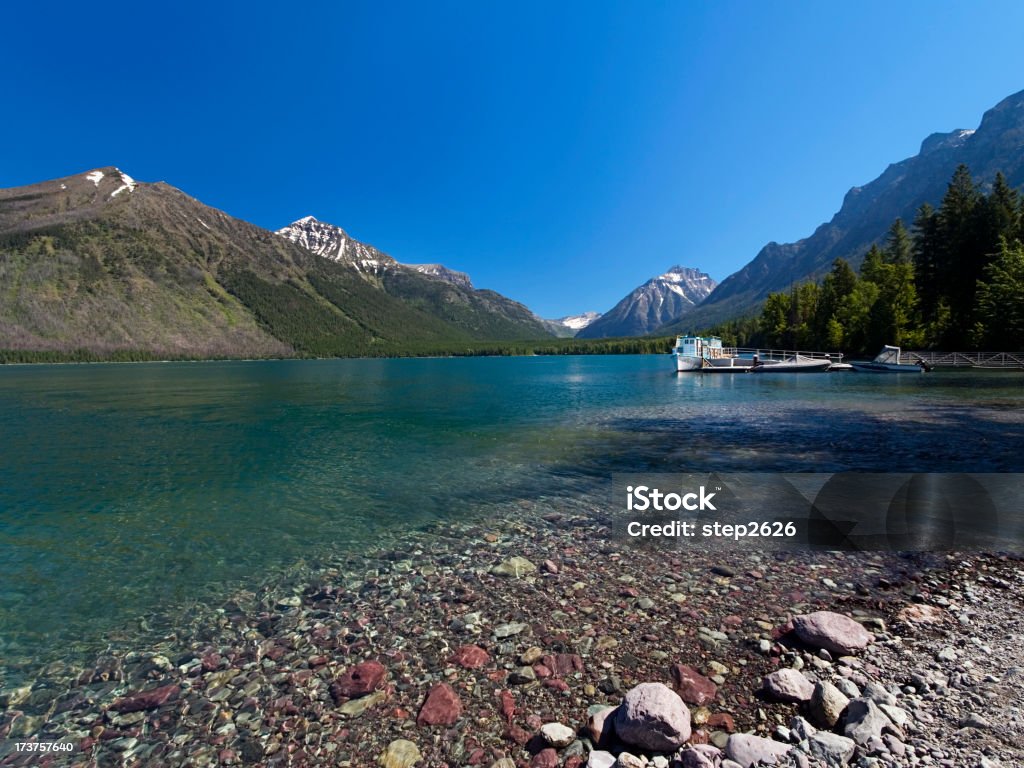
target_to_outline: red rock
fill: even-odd
[[[505,733],[506,738],[514,742],[520,746],[524,746],[530,741],[531,737],[529,732],[517,725],[511,725]]]
[[[694,745],[705,744],[710,744],[710,736],[708,732],[702,729],[692,732],[689,743]]]
[[[418,725],[452,725],[457,721],[462,712],[462,703],[457,693],[446,683],[440,683],[433,686],[429,691],[417,718]]]
[[[673,686],[684,702],[698,706],[704,705],[714,700],[717,693],[717,687],[714,682],[704,676],[688,665],[676,664],[671,667],[670,674],[673,681]]]
[[[544,560],[543,566],[546,572],[553,574],[558,574],[559,570],[558,565],[551,560]]]
[[[213,671],[219,667],[222,661],[222,657],[217,653],[212,651],[205,654],[201,657],[201,663],[203,671],[208,672]]]
[[[351,667],[330,686],[330,693],[336,702],[343,698],[357,698],[367,695],[380,687],[387,674],[384,666],[375,661],[366,661]]]
[[[733,717],[726,713],[715,713],[709,717],[706,724],[710,728],[724,731],[728,733],[732,733],[736,730]]]
[[[175,682],[167,685],[145,691],[132,692],[118,699],[110,706],[111,710],[122,713],[131,713],[145,710],[156,709],[168,701],[178,693],[180,689]]]
[[[635,588],[629,587],[625,587],[620,590],[619,595],[621,597],[632,597],[634,598],[639,597],[639,591]]]
[[[558,752],[552,748],[548,748],[541,751],[534,756],[530,764],[531,768],[558,768],[559,764]]]
[[[475,748],[469,755],[467,759],[468,764],[473,765],[479,765],[484,761],[486,754],[485,750],[481,748]]]
[[[553,675],[557,677],[563,677],[577,671],[582,672],[584,669],[583,659],[577,654],[561,654],[549,654],[544,656],[541,661],[543,665],[550,669]]]
[[[457,650],[451,659],[452,663],[456,664],[466,669],[473,669],[478,668],[486,664],[490,661],[490,656],[484,649],[476,645],[464,645]]]
[[[565,763],[564,768],[581,768],[584,764],[584,757],[578,756],[573,756],[567,759]]]
[[[500,691],[498,695],[500,712],[506,723],[511,724],[516,710],[514,699],[509,691]]]
[[[543,664],[538,663],[533,666],[533,670],[537,677],[541,679],[548,678],[552,676],[552,670]]]
[[[529,727],[535,730],[537,730],[541,728],[544,722],[542,718],[536,714],[532,714],[527,717],[526,723]]]
[[[552,689],[564,692],[570,690],[569,685],[564,680],[558,679],[548,679],[543,681],[543,686]]]

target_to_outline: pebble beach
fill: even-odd
[[[984,767],[1024,765],[1022,691],[1024,683],[1024,567],[1018,558],[996,555],[712,551],[629,547],[611,538],[606,520],[578,506],[552,504],[547,511],[526,507],[507,518],[436,524],[368,553],[344,556],[298,574],[291,583],[268,583],[207,610],[190,625],[144,647],[112,650],[83,665],[53,663],[32,681],[0,691],[1,766],[336,766],[533,768],[801,765]],[[58,752],[25,752],[31,742],[61,745]]]

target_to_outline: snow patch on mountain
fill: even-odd
[[[105,174],[101,171],[93,171],[85,175],[85,178],[93,183],[98,188],[100,181],[104,178]]]
[[[570,329],[578,331],[586,327],[601,317],[601,313],[591,311],[580,314],[563,317],[553,321]]]

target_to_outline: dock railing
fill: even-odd
[[[930,352],[904,351],[901,355],[905,362],[915,363],[922,362],[932,367],[942,367],[1010,369],[1024,369],[1024,353],[990,352]]]
[[[828,360],[834,363],[841,363],[843,356],[842,352],[826,352],[751,348],[729,347],[723,349],[723,356],[730,357],[752,358],[756,354],[760,360],[785,361],[794,359],[798,356],[805,359]]]

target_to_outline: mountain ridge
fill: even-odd
[[[918,154],[889,165],[878,177],[863,185],[849,188],[837,213],[806,237],[792,243],[768,242],[748,264],[722,281],[697,309],[667,323],[658,332],[667,334],[700,327],[754,313],[769,293],[787,289],[793,284],[821,278],[836,258],[844,258],[856,268],[871,245],[881,241],[892,222],[899,216],[909,227],[917,208],[926,201],[937,206],[957,165],[967,164],[975,178],[989,185],[997,172],[1002,171],[1013,188],[1024,186],[1024,90],[1009,96],[984,113],[977,129],[961,129],[931,134],[923,140]]]

